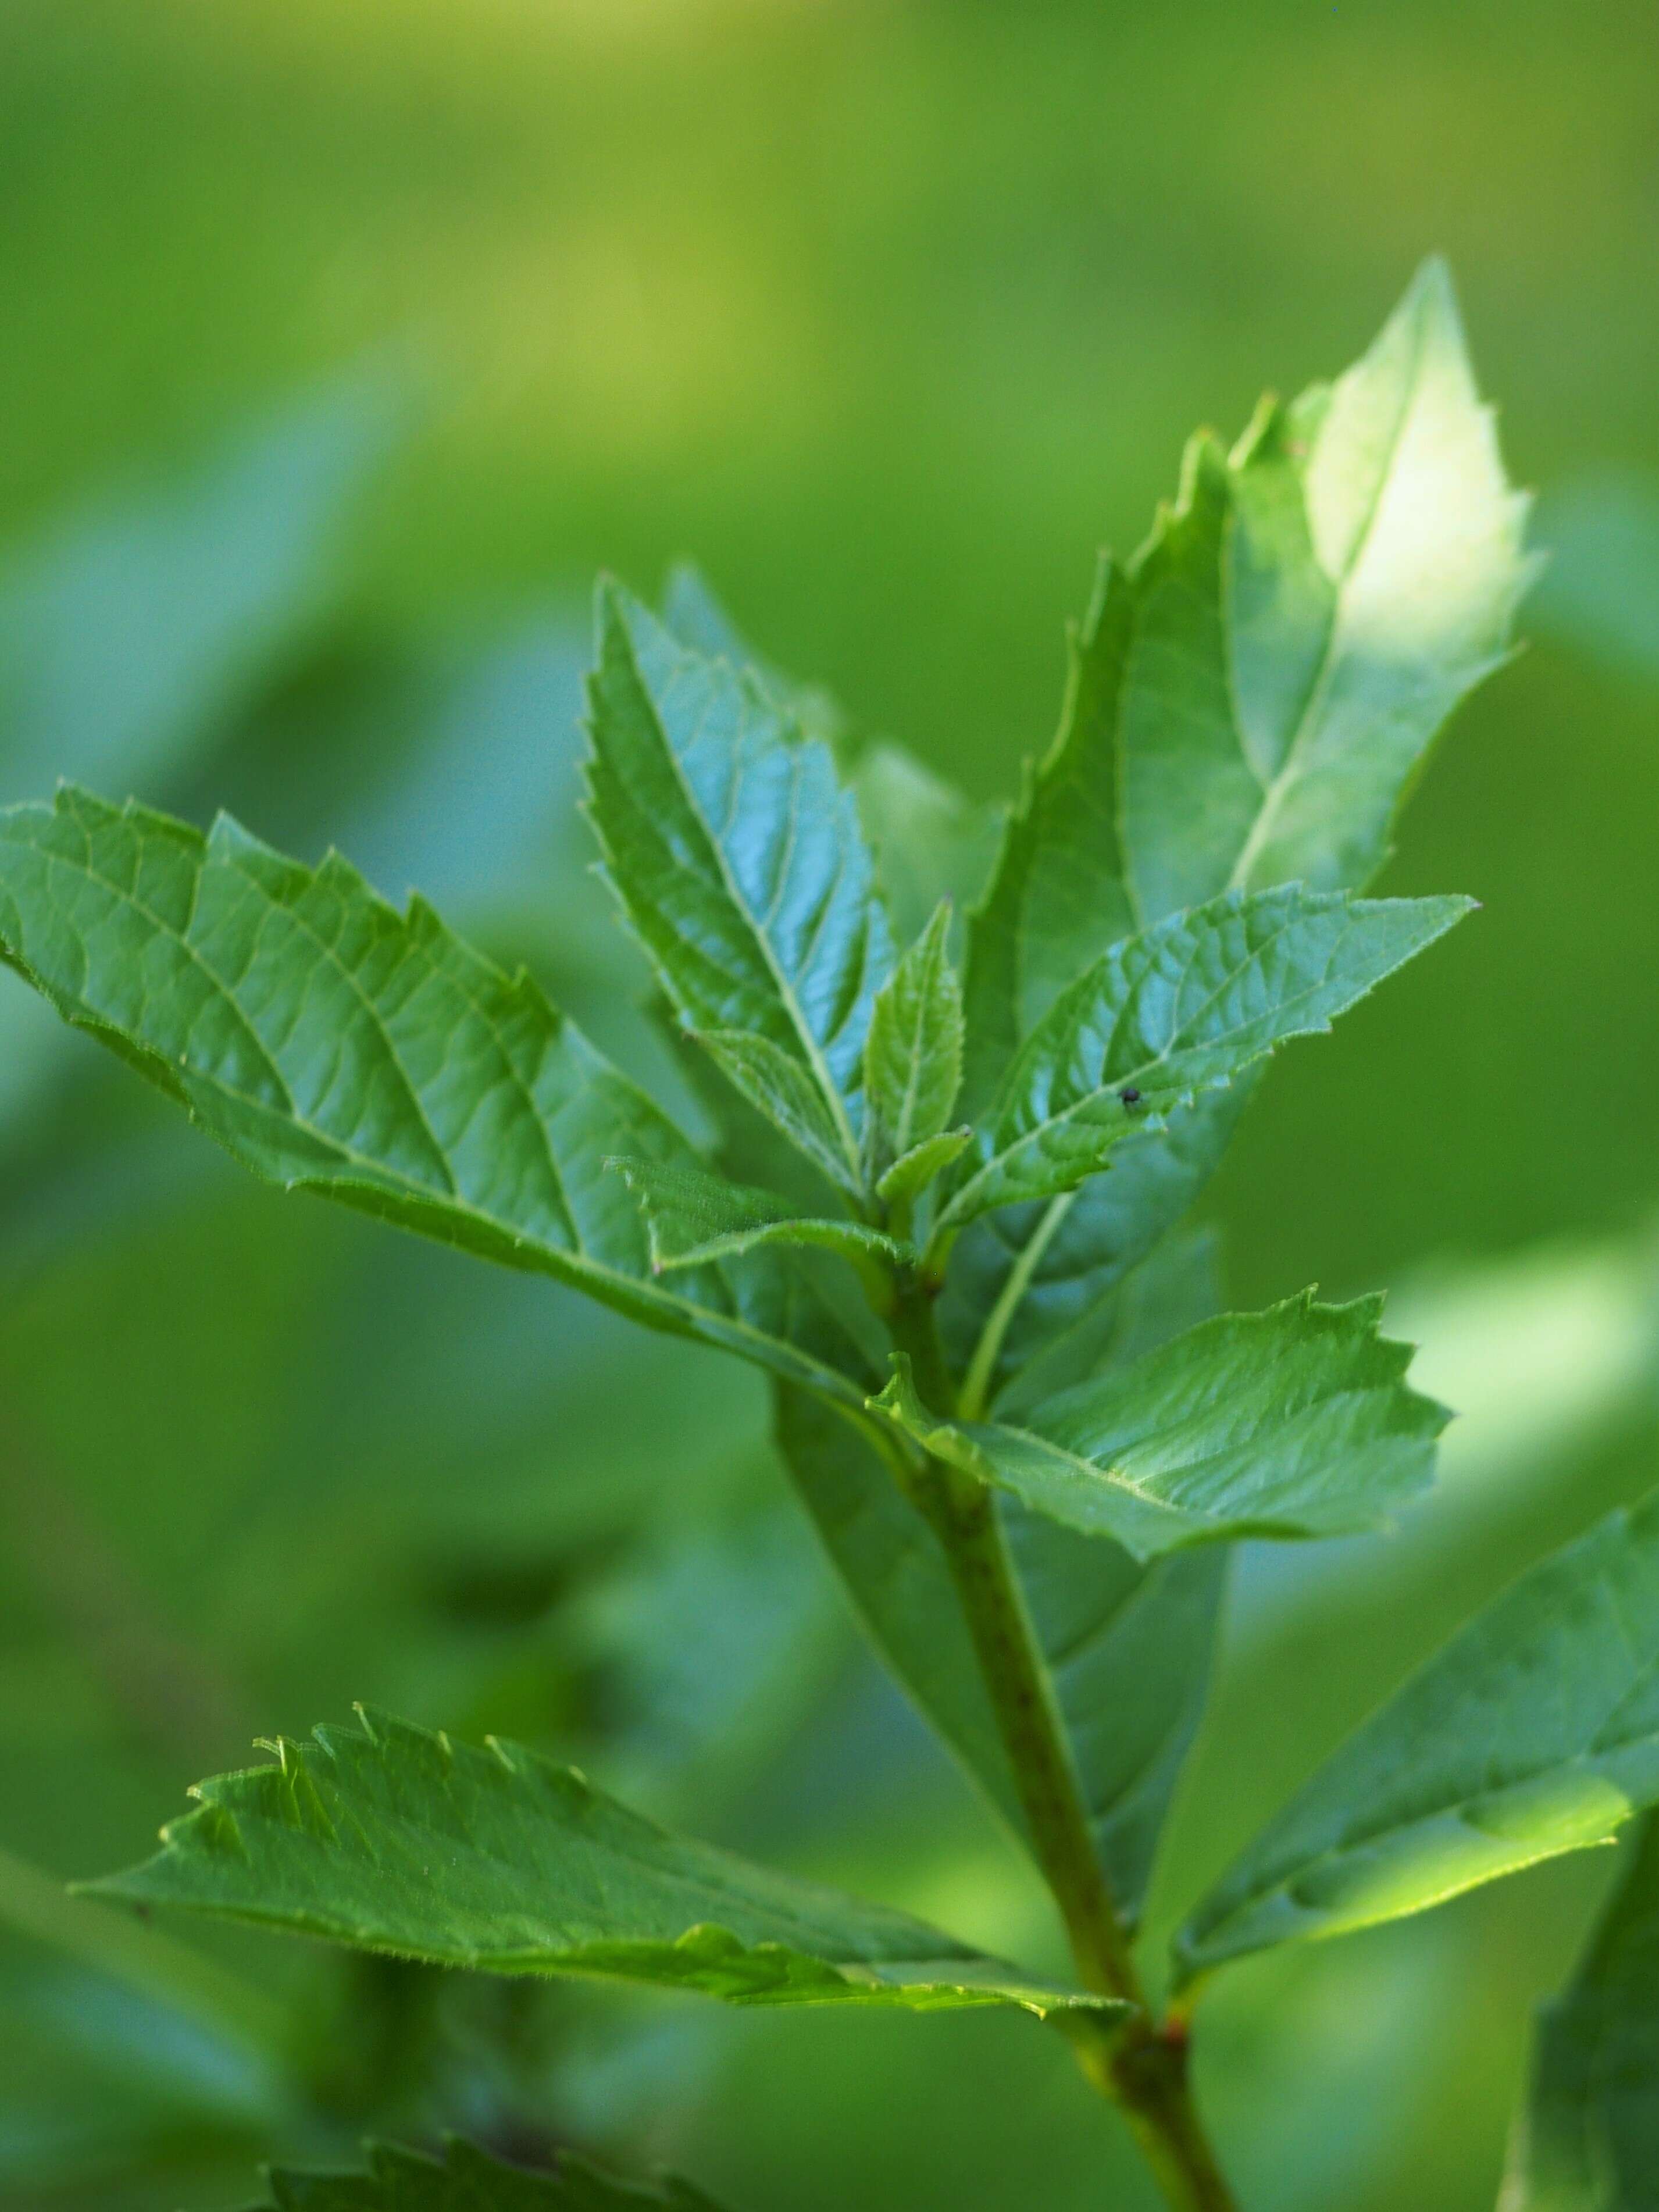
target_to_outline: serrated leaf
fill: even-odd
[[[635,929],[689,1028],[760,1037],[793,1061],[820,1097],[848,1173],[858,1175],[858,1150],[851,1113],[873,1000],[891,966],[890,937],[851,795],[838,789],[832,757],[820,741],[806,739],[757,678],[690,650],[614,586],[604,586],[599,597],[599,664],[590,681],[589,807],[611,878]]]
[[[1266,407],[1231,460],[1206,436],[1190,448],[1180,500],[1135,563],[1136,623],[1121,714],[1121,818],[1131,899],[1142,923],[1237,888],[1301,880],[1316,888],[1358,886],[1382,865],[1401,792],[1450,710],[1507,653],[1514,609],[1531,571],[1521,545],[1527,502],[1506,484],[1490,410],[1478,399],[1448,271],[1428,262],[1369,353],[1328,390],[1316,388],[1289,410]]]
[[[849,1161],[842,1139],[842,1133],[826,1107],[822,1091],[796,1059],[765,1036],[733,1030],[701,1030],[690,1034],[744,1099],[827,1179],[854,1199],[861,1196],[862,1177]]]
[[[951,908],[941,901],[920,938],[908,949],[875,999],[865,1052],[866,1154],[877,1180],[899,1158],[944,1132],[961,1085],[963,1038],[962,990],[948,951]]]
[[[278,1762],[198,1784],[200,1808],[163,1830],[161,1851],[143,1866],[89,1887],[142,1905],[183,1907],[436,1964],[508,1973],[570,1973],[702,1991],[738,2003],[873,2003],[922,2008],[1011,2004],[1042,2014],[1105,2002],[1028,1976],[915,1919],[672,1834],[594,1790],[579,1773],[509,1742],[475,1749],[389,1717],[362,1711],[359,1729],[318,1728],[312,1743],[280,1742]]]
[[[998,1498],[999,1516],[1055,1710],[1060,1719],[1099,1859],[1126,1926],[1137,1923],[1170,1800],[1202,1708],[1228,1559],[1219,1545],[1184,1551],[1143,1566],[1116,1546],[1058,1525],[1005,1494]],[[932,1528],[896,1486],[876,1450],[845,1420],[797,1391],[778,1392],[778,1436],[785,1462],[870,1635],[902,1682],[1017,1835],[1025,1835],[1024,1815],[943,1552]],[[1213,1309],[1210,1274],[1176,1252],[1175,1271],[1160,1257],[1123,1303],[1126,1346],[1132,1352]]]
[[[1133,933],[1138,923],[1127,891],[1118,817],[1117,718],[1134,610],[1132,589],[1110,557],[1102,560],[1089,612],[1068,638],[1068,679],[1059,732],[1048,753],[1028,775],[1023,797],[1005,827],[990,885],[969,920],[967,1099],[971,1111],[984,1109],[1023,1039],[1104,947]]]
[[[1499,2212],[1651,2212],[1659,2200],[1659,1822],[1651,1813],[1644,1818],[1620,1880],[1567,1990],[1540,2009],[1527,2098],[1514,2144]]]
[[[1490,412],[1477,398],[1446,270],[1428,264],[1369,354],[1332,388],[1316,386],[1287,410],[1266,408],[1231,459],[1206,440],[1189,451],[1181,501],[1123,574],[1106,562],[1079,638],[1059,738],[1006,831],[990,894],[969,923],[968,1106],[977,1112],[1047,1000],[1083,971],[1103,943],[1239,882],[1255,890],[1299,878],[1318,887],[1360,890],[1385,857],[1393,819],[1441,721],[1507,649],[1514,605],[1533,570],[1520,544],[1526,502],[1506,487]],[[1129,1189],[1092,1183],[1066,1204],[981,1225],[958,1247],[943,1319],[964,1368],[983,1344],[988,1388],[1009,1381],[1042,1330],[1024,1291],[1079,1322],[1097,1280],[1103,1295],[1162,1230],[1164,1204],[1179,1182],[1194,1196],[1221,1148],[1188,1146],[1183,1175],[1163,1171],[1140,1146],[1148,1216],[1139,1219]]]
[[[877,1196],[890,1206],[913,1201],[962,1153],[971,1141],[972,1131],[965,1127],[942,1132],[922,1141],[896,1159],[877,1181]]]
[[[1054,1196],[1073,1188],[1104,1166],[1112,1150],[1137,1126],[1163,1120],[1204,1091],[1226,1085],[1285,1040],[1316,1033],[1470,910],[1471,902],[1461,898],[1370,901],[1291,885],[1260,894],[1230,893],[1112,949],[1057,1001],[1018,1056],[998,1104],[937,1221],[936,1237],[997,1206]]]
[[[334,854],[313,871],[283,858],[222,816],[210,836],[132,805],[118,810],[69,787],[54,804],[0,812],[0,955],[47,996],[66,1019],[107,1044],[173,1098],[246,1167],[287,1188],[307,1188],[499,1262],[551,1275],[652,1327],[703,1340],[859,1404],[863,1395],[836,1367],[860,1373],[863,1358],[790,1261],[779,1254],[707,1270],[670,1288],[654,1282],[636,1203],[604,1162],[618,1150],[667,1165],[695,1164],[696,1154],[664,1115],[610,1065],[523,975],[510,976],[468,947],[418,898],[399,915]]]
[[[1310,1537],[1373,1528],[1428,1482],[1444,1410],[1404,1385],[1412,1349],[1379,1336],[1380,1297],[1322,1306],[1307,1292],[1257,1315],[1228,1315],[1204,1323],[1126,1367],[1075,1387],[1037,1407],[1018,1425],[941,1419],[920,1401],[904,1360],[872,1408],[922,1449],[1084,1534],[1112,1537],[1140,1559],[1188,1545],[1246,1536]]]
[[[450,2138],[438,2159],[386,2143],[367,2146],[368,2171],[354,2172],[311,2172],[275,2167],[268,2173],[266,2202],[258,2212],[629,2212],[664,2207],[666,2212],[719,2212],[712,2199],[672,2176],[655,2185],[624,2181],[568,2153],[562,2154],[553,2171],[532,2171],[505,2163],[460,2139]]]
[[[698,1170],[619,1157],[609,1163],[641,1200],[654,1269],[663,1272],[738,1256],[769,1245],[808,1246],[829,1250],[861,1267],[884,1267],[906,1257],[906,1248],[870,1224],[844,1219],[799,1218],[788,1201],[769,1192],[734,1184]]]
[[[1178,1938],[1178,1957],[1188,1978],[1237,1955],[1283,1942],[1328,1936],[1410,1914],[1559,1853],[1605,1841],[1630,1815],[1659,1801],[1659,1495],[1619,1511],[1522,1577],[1432,1658],[1318,1771],[1200,1903]]]

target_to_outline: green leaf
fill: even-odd
[[[119,810],[67,787],[52,807],[28,805],[0,812],[0,953],[58,1008],[158,1085],[246,1166],[286,1188],[308,1189],[500,1262],[549,1274],[653,1327],[710,1343],[856,1404],[863,1359],[793,1261],[777,1254],[702,1272],[670,1290],[654,1281],[636,1203],[604,1162],[617,1151],[667,1165],[696,1166],[696,1154],[656,1107],[604,1060],[523,974],[513,978],[464,945],[418,897],[400,915],[335,854],[313,871],[281,857],[222,816],[210,836],[132,805]]]
[[[1501,2202],[1504,2212],[1651,2212],[1659,2200],[1659,1822],[1651,1813],[1644,1819],[1619,1885],[1571,1984],[1559,1997],[1540,2008],[1528,2094]]]
[[[1133,565],[1136,612],[1120,720],[1120,817],[1133,909],[1142,925],[1233,887],[1258,888],[1298,879],[1316,889],[1359,886],[1382,864],[1401,794],[1450,710],[1507,653],[1514,608],[1531,572],[1521,544],[1527,504],[1505,482],[1492,415],[1476,393],[1448,271],[1435,260],[1425,265],[1370,352],[1329,389],[1315,388],[1288,410],[1267,404],[1231,460],[1207,435],[1189,448],[1180,500]]]
[[[895,1161],[878,1179],[876,1187],[877,1196],[889,1206],[914,1201],[971,1143],[972,1131],[964,1127],[945,1131],[921,1141]]]
[[[942,1339],[954,1370],[963,1376],[960,1410],[974,1419],[997,1405],[1004,1393],[1030,1403],[1089,1372],[1091,1340],[1100,1330],[1111,1331],[1121,1290],[1190,1208],[1224,1152],[1255,1081],[1249,1074],[1173,1115],[1164,1127],[1137,1129],[1113,1149],[1109,1172],[1055,1198],[991,1212],[971,1223],[955,1245],[939,1312]]]
[[[626,2212],[655,2207],[672,2212],[719,2212],[712,2199],[676,2178],[649,2185],[623,2181],[568,2152],[560,2155],[556,2170],[534,2172],[505,2163],[460,2139],[450,2138],[438,2160],[387,2143],[368,2145],[367,2172],[305,2172],[273,2167],[269,2172],[267,2203],[258,2212]]]
[[[765,1036],[733,1030],[701,1030],[690,1033],[743,1098],[831,1182],[854,1200],[862,1197],[862,1176],[845,1150],[842,1130],[826,1106],[823,1093],[798,1060]]]
[[[1567,1990],[1539,2010],[1528,2093],[1515,2134],[1501,2203],[1504,2212],[1651,2212],[1659,2169],[1659,1822],[1651,1813],[1641,1821],[1621,1877]]]
[[[1138,923],[1127,891],[1118,819],[1117,719],[1133,611],[1133,591],[1115,562],[1101,562],[1093,599],[1082,625],[1070,633],[1068,680],[1059,731],[1048,753],[1028,776],[1023,799],[1006,826],[990,886],[969,921],[967,1097],[971,1110],[983,1109],[1019,1045],[1055,1000],[1106,945],[1133,933]]]
[[[1458,1634],[1319,1770],[1201,1902],[1178,1938],[1178,1954],[1188,1978],[1231,1958],[1281,1942],[1328,1936],[1413,1913],[1545,1858],[1604,1841],[1632,1814],[1659,1801],[1659,1494],[1620,1511],[1528,1571]]]
[[[1022,1425],[941,1420],[918,1399],[905,1361],[872,1407],[922,1449],[1085,1534],[1110,1536],[1141,1559],[1190,1544],[1243,1536],[1324,1536],[1374,1527],[1428,1481],[1445,1411],[1404,1385],[1411,1349],[1379,1336],[1380,1297],[1324,1307],[1309,1291],[1257,1315],[1227,1315],[1203,1323],[1127,1366],[1061,1393],[1031,1413]]]
[[[941,901],[922,934],[905,953],[875,1000],[865,1050],[866,1153],[878,1179],[897,1160],[944,1133],[961,1085],[963,1039],[962,991],[947,950],[951,908]]]
[[[803,734],[757,678],[685,648],[637,604],[609,584],[599,594],[599,664],[590,681],[589,808],[614,888],[688,1027],[759,1037],[791,1060],[820,1097],[848,1173],[856,1177],[860,1161],[851,1113],[874,996],[891,968],[890,937],[851,794],[840,791],[829,749]]]
[[[1441,721],[1507,647],[1514,605],[1532,572],[1520,544],[1526,503],[1505,485],[1490,413],[1477,398],[1446,270],[1429,263],[1371,351],[1334,387],[1316,387],[1287,410],[1266,409],[1230,460],[1208,440],[1189,452],[1182,499],[1125,573],[1105,562],[1073,660],[1060,733],[1006,831],[990,894],[969,922],[968,1105],[978,1112],[1030,1026],[1109,941],[1238,883],[1256,890],[1289,880],[1358,890],[1386,856],[1393,817]],[[1128,1188],[1093,1183],[1070,1200],[971,1230],[957,1253],[942,1321],[961,1366],[977,1362],[988,1394],[1011,1379],[1059,1315],[1075,1323],[1162,1231],[1178,1186],[1194,1197],[1229,1133],[1206,1114],[1178,1166],[1159,1167],[1153,1138],[1134,1163],[1149,1210],[1141,1217]],[[1129,1155],[1118,1155],[1112,1182],[1127,1176]]]
[[[360,1729],[318,1728],[313,1743],[279,1742],[278,1762],[198,1784],[200,1808],[162,1831],[163,1850],[143,1866],[89,1887],[138,1905],[183,1907],[440,1965],[511,1973],[571,1973],[701,1991],[738,2003],[879,2003],[924,2009],[977,2004],[1015,2004],[1041,2015],[1104,2002],[1024,1974],[911,1917],[671,1834],[592,1789],[580,1773],[501,1741],[480,1750],[362,1708]]]
[[[609,1163],[641,1200],[654,1270],[660,1273],[732,1257],[772,1244],[808,1246],[829,1250],[863,1268],[881,1268],[906,1256],[906,1249],[891,1237],[866,1224],[844,1219],[799,1218],[787,1200],[763,1190],[737,1185],[696,1169],[618,1157]]]
[[[1170,1800],[1201,1711],[1229,1554],[1219,1545],[1187,1550],[1143,1566],[1119,1547],[1047,1520],[1005,1493],[997,1509],[1055,1711],[1060,1719],[1100,1862],[1125,1924],[1137,1923]],[[901,1492],[877,1450],[848,1422],[799,1391],[778,1390],[778,1438],[788,1470],[873,1642],[1014,1833],[1025,1837],[1024,1818],[943,1552],[930,1526]],[[1210,1271],[1175,1249],[1132,1279],[1119,1297],[1123,1340],[1098,1347],[1103,1362],[1133,1353],[1213,1308]]]
[[[1138,1125],[1162,1120],[1203,1091],[1224,1085],[1285,1039],[1323,1031],[1337,1016],[1453,925],[1473,904],[1462,898],[1365,901],[1291,886],[1250,895],[1233,891],[1112,949],[1056,1002],[1020,1053],[981,1141],[974,1165],[961,1174],[934,1230],[941,1237],[994,1207],[1060,1194],[1102,1169],[1113,1148]]]

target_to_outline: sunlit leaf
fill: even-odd
[[[1659,1801],[1659,1496],[1619,1511],[1527,1573],[1457,1634],[1314,1775],[1202,1901],[1181,1933],[1177,1953],[1188,1976],[1270,1943],[1335,1935],[1417,1911],[1558,1853],[1606,1841],[1632,1814]]]

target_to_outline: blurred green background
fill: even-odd
[[[217,803],[309,857],[336,841],[394,895],[416,881],[485,945],[532,964],[624,1057],[650,1054],[571,808],[586,589],[600,565],[647,589],[690,552],[765,652],[988,800],[1046,738],[1097,544],[1138,543],[1195,423],[1238,429],[1263,385],[1291,391],[1359,352],[1427,250],[1452,258],[1482,379],[1552,555],[1520,657],[1461,714],[1413,806],[1388,888],[1473,891],[1486,911],[1328,1040],[1290,1055],[1249,1121],[1214,1197],[1237,1299],[1389,1285],[1428,1386],[1462,1409],[1439,1495],[1395,1539],[1247,1560],[1217,1696],[1164,1874],[1166,1914],[1472,1602],[1659,1471],[1659,94],[1650,4],[1101,6],[830,0],[0,0],[0,800],[42,794],[60,771],[204,818]],[[130,1954],[40,1875],[100,1872],[139,1856],[190,1780],[365,1697],[459,1730],[496,1727],[566,1752],[663,1814],[1039,1954],[1053,1938],[1015,1856],[865,1658],[770,1466],[762,1395],[737,1370],[617,1326],[560,1295],[252,1188],[0,976],[0,2203],[130,2212],[245,2203],[260,2159],[339,2157],[368,2130],[468,2127],[528,2157],[568,2139],[633,2166],[670,2159],[742,2211],[1146,2204],[1144,2184],[1054,2041],[1017,2021],[750,2017],[349,1966],[292,1942],[189,1938],[209,1978],[181,2004],[174,1932],[130,1930]],[[1563,1973],[1608,1869],[1593,1853],[1389,1931],[1236,1971],[1206,2014],[1203,2085],[1255,2212],[1457,2212],[1492,2203],[1531,2002]]]

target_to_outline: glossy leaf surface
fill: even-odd
[[[857,1091],[872,1004],[891,964],[890,939],[852,795],[840,790],[829,749],[803,734],[757,678],[685,648],[645,610],[613,586],[602,587],[599,602],[599,664],[590,683],[590,811],[613,885],[687,1027],[757,1036],[793,1060],[817,1093],[852,1173],[859,1163],[848,1101]]]
[[[1457,898],[1366,901],[1291,886],[1251,896],[1233,892],[1115,947],[1056,1002],[1020,1052],[976,1150],[965,1157],[938,1227],[952,1229],[994,1207],[1060,1195],[1105,1166],[1112,1149],[1137,1127],[1163,1120],[1204,1091],[1224,1086],[1284,1040],[1318,1032],[1468,912],[1471,902]]]
[[[618,1151],[669,1165],[696,1166],[696,1154],[659,1110],[612,1067],[522,974],[514,978],[470,949],[417,897],[402,915],[379,899],[337,855],[312,871],[283,858],[222,817],[209,836],[133,805],[118,810],[69,787],[52,806],[21,806],[0,814],[0,954],[52,1000],[64,1018],[107,1044],[173,1098],[246,1166],[286,1188],[305,1188],[495,1261],[557,1277],[647,1324],[714,1344],[851,1399],[832,1362],[860,1360],[803,1278],[777,1255],[687,1277],[670,1290],[654,1281],[636,1202],[605,1161]]]
[[[1563,1994],[1540,2009],[1528,2099],[1517,2134],[1501,2212],[1652,2212],[1659,2203],[1659,1820],[1647,1814],[1614,1893],[1582,1962]]]

